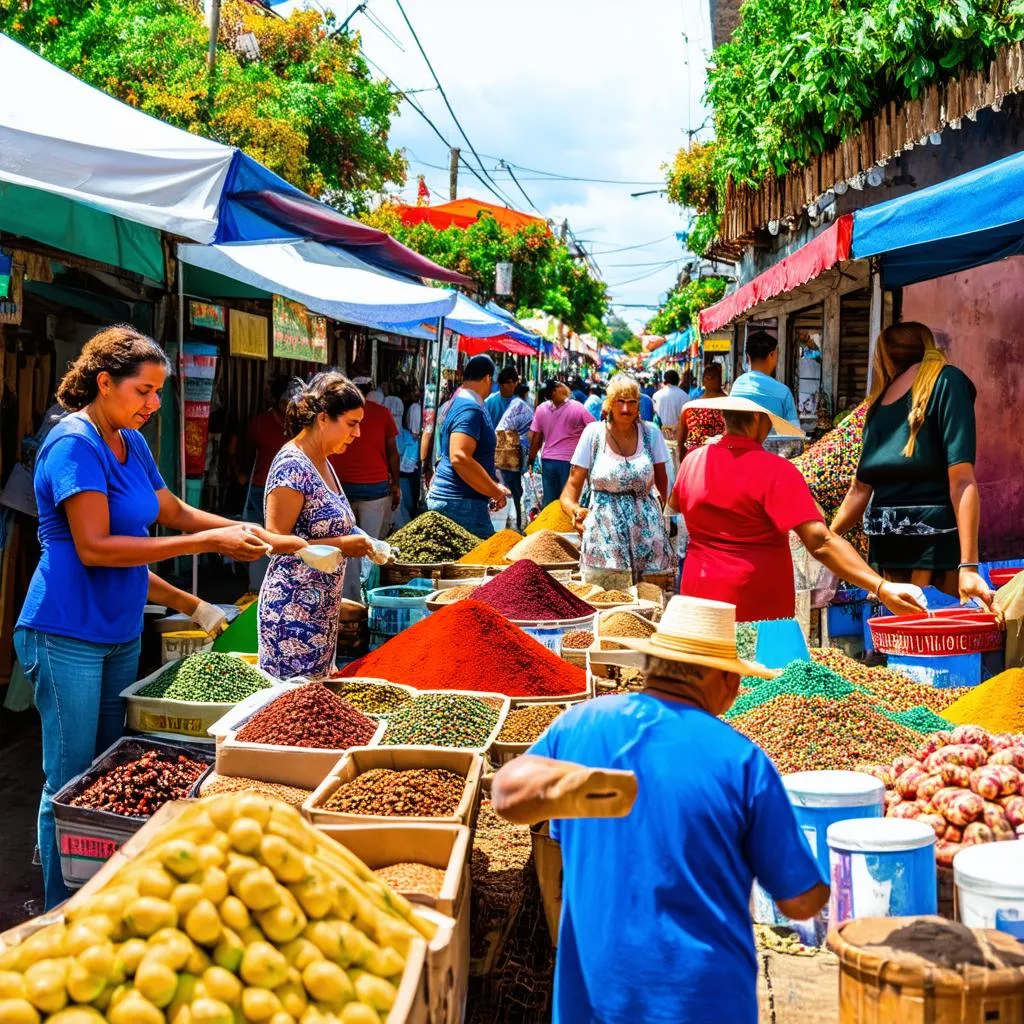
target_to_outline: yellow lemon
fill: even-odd
[[[342,948],[339,927],[342,922],[316,921],[308,924],[304,931],[304,936],[316,946],[326,958],[336,961],[340,961],[342,956]]]
[[[377,1010],[384,1011],[389,1011],[394,1004],[397,994],[397,989],[389,982],[362,971],[354,983],[355,994],[359,1001]]]
[[[144,940],[132,937],[118,947],[115,954],[114,973],[128,977],[133,976],[139,964],[149,948]]]
[[[9,998],[0,1000],[0,1020],[7,1024],[40,1024],[40,1014],[33,1005],[24,998]]]
[[[147,937],[162,928],[176,926],[178,918],[177,912],[171,903],[155,897],[141,896],[126,906],[124,920],[131,933],[138,936]]]
[[[161,852],[161,860],[165,868],[180,880],[187,880],[200,869],[200,864],[198,848],[194,842],[183,838],[177,838],[169,841],[163,845]]]
[[[94,1007],[77,1006],[79,1007],[70,1007],[48,1018],[46,1024],[105,1024],[105,1019]]]
[[[222,867],[226,862],[226,845],[223,849],[215,842],[210,842],[199,847],[197,854],[200,866],[204,869],[210,867]]]
[[[233,888],[239,897],[251,911],[260,911],[267,910],[279,904],[282,899],[279,887],[272,873],[265,867],[261,866],[256,870],[244,875]]]
[[[231,1008],[222,1001],[210,998],[202,998],[193,1001],[190,1008],[192,1021],[196,1024],[233,1024],[233,1014]]]
[[[238,795],[236,802],[236,810],[239,817],[249,817],[256,821],[261,828],[265,828],[270,820],[274,806],[267,797],[252,793],[243,793]]]
[[[213,950],[212,959],[214,963],[232,972],[237,972],[241,964],[245,950],[245,947],[238,934],[228,928],[224,928],[219,941]]]
[[[80,952],[77,957],[77,962],[87,971],[92,974],[101,976],[106,979],[114,977],[115,957],[115,951],[113,945],[109,942],[104,940]]]
[[[280,947],[282,953],[291,965],[301,971],[310,963],[317,959],[321,959],[323,955],[319,948],[307,938],[299,937]]]
[[[230,1005],[237,1003],[241,996],[243,987],[236,974],[215,965],[210,967],[204,972],[202,980],[208,994],[211,998],[219,1000]]]
[[[19,967],[23,971],[38,961],[56,959],[64,955],[64,944],[66,929],[63,923],[58,923],[47,927],[33,934],[17,947]]]
[[[29,1001],[40,1010],[49,1013],[56,1013],[66,1005],[68,996],[65,986],[68,963],[62,959],[39,960],[29,966],[24,973],[26,995]]]
[[[19,972],[6,970],[0,971],[0,999],[17,999],[25,997],[25,988],[23,975]]]
[[[274,992],[261,988],[250,987],[243,990],[241,1001],[241,1006],[243,1014],[247,1021],[260,1022],[268,1020],[283,1009],[280,999]]]
[[[247,946],[241,962],[240,973],[247,985],[271,989],[276,988],[286,980],[288,973],[288,963],[284,956],[270,944],[265,942],[254,942]]]
[[[375,1010],[361,1002],[350,1002],[343,1007],[338,1016],[340,1024],[381,1024],[381,1018]]]
[[[199,883],[204,897],[214,904],[219,904],[229,895],[229,888],[226,874],[220,867],[212,866],[204,869]]]
[[[308,1003],[308,998],[304,989],[300,983],[288,982],[275,988],[274,993],[279,999],[284,1010],[297,1020],[305,1010]]]
[[[256,917],[260,928],[269,939],[276,943],[287,943],[299,936],[307,924],[307,919],[297,905],[288,905],[288,901],[268,910],[257,913]],[[294,899],[288,894],[291,904],[295,903]]]
[[[188,936],[195,942],[204,946],[215,946],[219,939],[222,931],[222,924],[215,905],[208,899],[202,898],[186,915],[184,921],[184,929]]]
[[[178,913],[180,919],[190,911],[204,896],[203,890],[198,883],[189,882],[177,885],[170,897],[170,901]]]
[[[345,971],[336,964],[324,959],[310,962],[302,971],[302,981],[308,993],[319,1002],[332,1003],[342,1003],[352,999],[354,994],[353,985]]]
[[[173,1000],[178,984],[178,977],[175,971],[159,960],[151,955],[147,955],[139,965],[134,978],[135,988],[148,1000],[157,1007],[167,1006]]]
[[[176,885],[176,880],[166,871],[158,865],[152,865],[140,874],[137,880],[138,891],[140,896],[149,896],[164,900],[169,899]]]
[[[220,904],[218,909],[222,922],[234,931],[241,931],[251,925],[251,918],[245,905],[237,896],[229,895]]]
[[[233,848],[243,854],[250,854],[258,850],[263,836],[263,831],[258,822],[248,817],[239,817],[230,826],[228,833]]]
[[[164,928],[153,934],[148,941],[148,950],[147,957],[155,957],[175,971],[180,971],[186,966],[195,948],[189,937],[176,928]]]
[[[90,1003],[100,996],[106,986],[106,978],[102,975],[92,973],[84,966],[76,960],[69,965],[65,982],[67,992],[73,1002],[85,1004]]]
[[[114,1006],[107,1010],[107,1020],[112,1024],[164,1024],[164,1016],[160,1010],[150,1002],[137,990],[129,990]]]

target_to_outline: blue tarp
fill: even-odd
[[[495,307],[502,315],[498,315],[489,304],[486,309],[461,293],[457,293],[454,307],[445,317],[445,327],[465,337],[482,339],[500,337],[508,337],[536,348],[541,338],[521,327],[513,317],[499,307]],[[402,323],[390,323],[380,325],[383,330],[421,337],[434,337],[433,328],[425,324],[421,325],[416,320]]]
[[[882,286],[893,288],[963,270],[1024,252],[1024,153],[1018,153],[994,163],[890,201],[855,212],[851,255],[859,259],[881,254]]]

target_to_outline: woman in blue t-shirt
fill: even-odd
[[[42,860],[47,910],[66,897],[55,839],[52,797],[123,733],[121,691],[137,679],[144,609],[148,594],[165,601],[175,590],[148,572],[148,564],[179,556],[215,552],[249,562],[271,550],[298,550],[304,542],[274,535],[188,506],[168,490],[140,430],[160,406],[160,393],[170,366],[158,343],[129,326],[119,325],[100,331],[86,345],[59,385],[57,400],[70,413],[49,432],[36,457],[34,487],[38,509],[41,555],[13,636],[19,661],[32,685],[42,724],[44,784],[39,817],[39,847]],[[178,532],[177,536],[151,537],[148,530],[156,523]]]

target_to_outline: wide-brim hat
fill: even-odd
[[[736,396],[727,396],[722,398],[700,399],[693,400],[687,403],[687,408],[707,408],[722,411],[727,411],[753,413],[763,413],[770,418],[774,432],[781,435],[802,438],[806,436],[802,430],[784,418],[772,413],[766,408],[747,398]]]
[[[736,647],[735,632],[735,606],[727,603],[686,596],[673,596],[667,605],[655,632],[647,639],[615,637],[617,643],[654,658],[710,667],[764,679],[775,679],[780,673],[763,665],[740,658]]]

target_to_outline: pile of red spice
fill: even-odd
[[[335,694],[321,683],[309,683],[282,695],[256,713],[237,734],[236,739],[243,742],[335,750],[364,745],[372,738],[378,726],[375,721]]]
[[[586,690],[586,674],[583,670],[559,658],[499,613],[473,599],[466,599],[440,609],[397,635],[376,650],[345,667],[342,675],[383,679],[424,689],[458,690],[500,693],[512,697],[565,696]]]
[[[594,609],[556,580],[546,571],[530,560],[521,560],[504,570],[473,592],[473,600],[485,604],[515,621],[530,621],[574,619],[594,614]]]

